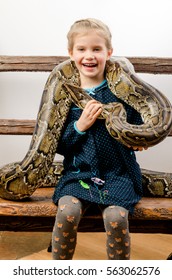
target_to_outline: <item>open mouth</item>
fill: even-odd
[[[97,66],[97,64],[89,63],[84,63],[83,66],[86,67],[93,68]]]

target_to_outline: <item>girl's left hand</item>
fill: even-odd
[[[147,150],[149,148],[147,147],[136,146],[132,147],[134,149],[132,150],[140,151]]]
[[[85,131],[91,127],[95,122],[99,115],[101,114],[102,110],[102,104],[99,102],[95,100],[90,100],[86,105],[81,115],[76,124],[77,128],[81,131]]]

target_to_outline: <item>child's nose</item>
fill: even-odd
[[[90,52],[87,52],[86,57],[87,59],[91,59],[90,60],[95,58],[94,53],[89,51]]]

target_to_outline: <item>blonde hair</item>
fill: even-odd
[[[88,18],[86,19],[82,19],[75,22],[74,23],[71,27],[67,35],[68,43],[68,50],[72,50],[73,49],[74,41],[75,36],[79,34],[84,32],[88,32],[90,30],[94,30],[101,34],[104,37],[106,44],[107,49],[112,49],[111,39],[112,37],[111,33],[107,25],[102,22],[102,21],[92,18]]]

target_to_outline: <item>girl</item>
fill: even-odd
[[[100,21],[95,19],[86,19],[77,21],[72,25],[68,35],[68,49],[71,60],[74,61],[80,76],[80,84],[83,89],[95,99],[89,101],[83,111],[73,104],[69,113],[57,152],[64,156],[64,171],[53,196],[54,203],[58,205],[57,213],[52,236],[52,253],[53,259],[69,260],[72,259],[76,245],[77,229],[81,218],[89,207],[97,207],[102,213],[105,229],[107,236],[107,257],[112,260],[117,259],[124,260],[130,258],[130,241],[128,221],[128,213],[133,211],[134,206],[140,199],[142,195],[142,189],[141,172],[133,151],[112,138],[105,127],[104,121],[98,118],[102,111],[102,103],[117,102],[122,102],[127,112],[127,121],[134,124],[142,124],[141,116],[132,108],[116,97],[109,89],[105,76],[106,63],[110,58],[113,51],[111,43],[111,34],[108,27]]]

